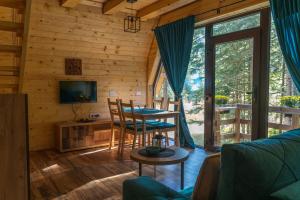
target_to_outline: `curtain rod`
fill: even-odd
[[[247,0],[242,0],[226,5],[223,6],[218,8],[212,9],[208,11],[195,15],[197,18],[197,16],[201,16],[202,15],[213,11],[217,11],[217,14],[220,14],[221,10],[221,9],[232,6],[233,5],[239,4],[240,3],[245,1]]]
[[[233,5],[239,4],[240,3],[245,1],[247,0],[242,0],[235,2],[221,7],[213,9],[210,10],[193,16],[196,16],[194,17],[200,16],[207,13],[214,11],[217,11],[217,14],[220,14],[221,10],[221,9],[232,6]],[[156,29],[154,28],[151,30],[153,31]],[[158,23],[156,27],[160,26],[159,25]],[[160,17],[161,19],[161,16]]]

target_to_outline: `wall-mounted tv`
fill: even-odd
[[[86,103],[92,103],[97,102],[97,82],[95,81],[59,81],[60,97],[60,103],[63,104]]]

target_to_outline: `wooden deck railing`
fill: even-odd
[[[217,144],[221,144],[221,141],[228,139],[234,140],[234,142],[239,142],[244,139],[249,140],[251,139],[251,112],[252,106],[245,104],[235,104],[237,105],[229,106],[231,105],[216,108],[215,119],[215,141]],[[300,109],[284,107],[270,106],[269,109],[269,113],[278,113],[283,115],[281,116],[288,116],[288,123],[284,123],[268,122],[268,128],[279,129],[277,130],[284,131],[299,128],[300,126],[299,122],[300,114]],[[222,126],[224,127],[224,125],[233,125],[232,132],[228,133],[224,133]],[[227,114],[230,113],[234,117],[224,119],[223,115]],[[246,117],[248,111],[250,117],[247,119]],[[240,131],[242,127],[243,131]]]

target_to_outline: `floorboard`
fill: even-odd
[[[92,200],[96,199],[113,200],[121,199],[122,189],[122,183],[124,180],[137,177],[138,173],[138,164],[130,160],[129,156],[130,150],[126,150],[122,160],[118,160],[116,148],[112,150],[102,149],[91,149],[87,150],[66,153],[59,153],[54,150],[41,151],[37,152],[30,152],[31,195],[31,200],[50,199],[60,200],[64,199],[73,200]],[[203,161],[207,154],[203,149],[198,148],[194,150],[190,150],[190,156],[185,165],[185,187],[193,186]],[[156,180],[176,190],[180,190],[180,165],[169,165],[167,166],[157,166],[157,175]],[[153,176],[153,166],[143,165],[143,175]]]

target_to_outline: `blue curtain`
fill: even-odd
[[[299,92],[300,90],[300,0],[270,0],[270,2],[273,18],[275,25],[281,49],[291,76]]]
[[[181,110],[179,124],[180,128],[179,135],[180,145],[195,148],[195,145],[190,133],[188,127],[185,117],[183,105],[181,96],[183,89],[188,68],[192,46],[193,39],[195,18],[194,16],[191,16],[172,23],[158,27],[154,30],[160,53],[162,62],[164,66],[168,80],[173,91],[176,99],[181,99]]]

